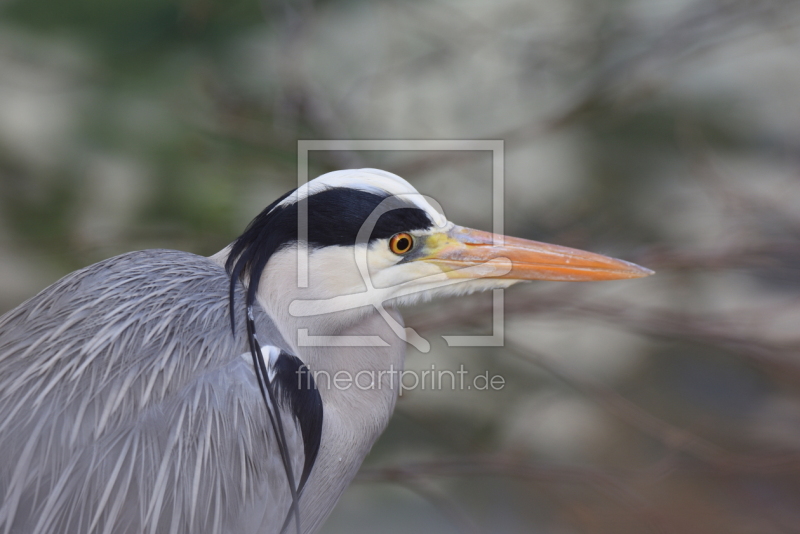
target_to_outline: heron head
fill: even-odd
[[[628,262],[574,249],[494,234],[455,225],[433,206],[435,201],[422,195],[400,176],[374,169],[361,169],[328,173],[289,193],[265,209],[231,247],[226,265],[234,280],[240,277],[248,284],[250,298],[263,294],[267,300],[283,297],[279,306],[286,307],[292,315],[306,315],[362,310],[388,303],[407,303],[436,296],[505,287],[524,280],[589,281],[637,278],[649,275],[651,271]]]

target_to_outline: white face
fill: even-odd
[[[330,246],[309,251],[309,287],[297,288],[296,264],[298,251],[296,247],[288,247],[275,254],[270,261],[269,277],[280,277],[280,281],[271,278],[266,287],[280,287],[284,289],[282,295],[287,296],[292,292],[294,299],[289,309],[293,314],[302,315],[337,312],[387,304],[407,304],[441,295],[460,294],[499,287],[508,287],[518,280],[470,278],[456,278],[441,266],[423,259],[426,253],[425,243],[431,240],[443,240],[447,233],[435,231],[409,231],[419,248],[405,256],[392,252],[390,239],[375,240],[368,246],[361,245],[354,247]],[[416,255],[420,259],[410,259],[411,254]],[[291,284],[293,291],[288,291]]]
[[[441,248],[434,245],[453,241],[449,234],[455,226],[449,223],[442,229],[418,230],[397,234],[400,240],[410,239],[413,243],[408,252],[400,255],[392,245],[392,238],[375,240],[367,246],[359,245],[352,247],[325,247],[311,251],[309,257],[309,289],[301,292],[303,300],[311,298],[319,302],[309,302],[302,307],[304,311],[327,310],[326,304],[333,304],[338,312],[363,306],[376,306],[386,304],[409,304],[437,296],[467,293],[489,289],[510,286],[520,280],[489,278],[498,271],[490,268],[484,277],[474,271],[469,277],[459,270],[460,276],[454,276],[455,271],[429,259]],[[293,253],[287,250],[280,254]],[[509,272],[507,266],[503,272]]]

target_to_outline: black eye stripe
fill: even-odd
[[[395,197],[343,187],[318,191],[306,199],[308,218],[308,244],[313,248],[332,246],[354,246],[361,228],[376,209],[382,206],[381,212],[369,237],[369,242],[389,238],[399,232],[430,229],[434,224],[429,215],[422,209],[401,196]],[[290,196],[290,192],[274,202],[253,220],[242,235],[233,244],[225,267],[231,276],[231,296],[236,284],[241,279],[250,280],[246,298],[247,304],[254,301],[262,273],[269,259],[276,251],[298,239],[298,203],[280,205],[281,201]],[[233,303],[231,302],[231,317],[233,318]],[[411,250],[412,242],[404,252]]]

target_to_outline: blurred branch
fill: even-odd
[[[798,237],[800,237],[800,219],[793,209],[795,204],[784,201],[793,193],[797,194],[800,189],[796,181],[792,184],[794,191],[787,187],[786,197],[772,198],[765,195],[759,195],[755,191],[743,189],[734,176],[730,176],[717,162],[712,145],[705,137],[700,129],[694,126],[690,118],[686,117],[678,123],[676,139],[693,166],[693,174],[712,192],[714,200],[720,200],[729,220],[753,229],[757,233],[767,223],[778,227],[791,238],[785,242],[761,242],[762,250],[752,250],[752,254],[768,253],[799,256]],[[800,153],[800,147],[793,144],[787,147],[785,142],[781,150],[788,153]]]
[[[471,517],[452,499],[448,497],[445,493],[440,491],[435,488],[425,480],[421,479],[408,478],[403,480],[395,480],[395,481],[421,497],[427,500],[443,513],[453,524],[461,532],[467,534],[479,534],[483,532]]]
[[[216,123],[201,126],[204,130],[236,139],[242,142],[273,152],[277,151],[297,154],[297,139],[348,139],[352,137],[341,116],[334,108],[330,99],[315,86],[302,67],[303,63],[299,48],[308,38],[308,29],[313,25],[315,18],[312,0],[301,2],[284,2],[285,12],[281,32],[279,76],[282,81],[271,110],[259,99],[246,98],[221,84],[224,77],[207,72],[204,78],[204,88],[214,104],[216,113]],[[354,168],[363,166],[363,159],[358,152],[339,150],[335,151],[325,151],[314,155],[336,168]],[[305,126],[311,131],[305,132],[300,129]],[[262,10],[266,12],[266,7],[262,5]]]
[[[724,324],[721,328],[702,317],[679,315],[663,310],[657,312],[635,309],[622,305],[571,303],[556,291],[550,298],[537,298],[535,305],[525,296],[512,296],[506,300],[506,312],[521,314],[526,313],[564,311],[573,316],[583,315],[621,325],[647,334],[670,338],[682,338],[722,347],[779,370],[782,376],[790,375],[795,381],[800,380],[800,367],[787,357],[797,353],[796,345],[778,346],[748,337],[729,334],[736,329]],[[754,473],[774,473],[800,470],[800,453],[773,454],[742,454],[730,452],[692,433],[664,421],[629,401],[618,393],[568,370],[540,352],[516,343],[506,334],[505,347],[523,360],[538,366],[590,399],[616,417],[642,432],[656,439],[669,449],[682,451],[718,469]],[[462,309],[461,313],[429,321],[423,317],[412,318],[409,322],[420,331],[430,331],[447,325],[470,324],[490,311],[490,305],[482,304],[485,310],[477,312],[476,307]]]
[[[583,315],[593,319],[597,319],[641,333],[668,339],[680,339],[718,347],[748,359],[795,381],[800,381],[800,366],[795,357],[799,348],[796,343],[778,344],[749,335],[736,334],[737,329],[732,321],[727,321],[719,315],[715,316],[713,321],[706,316],[672,312],[667,310],[651,310],[633,309],[628,305],[585,304],[569,308],[569,314]]]
[[[577,96],[559,112],[546,119],[539,118],[511,129],[485,134],[483,138],[504,140],[507,151],[532,142],[544,135],[555,133],[585,117],[587,113],[603,105],[618,107],[623,100],[629,103],[645,95],[650,96],[655,89],[651,80],[640,72],[646,69],[658,70],[660,79],[665,79],[668,68],[674,69],[679,62],[720,46],[732,39],[742,38],[732,29],[763,21],[787,23],[793,19],[798,6],[792,2],[777,0],[754,2],[743,0],[699,0],[685,7],[671,22],[664,24],[662,32],[651,35],[643,35],[632,27],[616,27],[614,33],[620,41],[632,39],[647,43],[644,47],[629,47],[638,51],[631,55],[615,58],[613,43],[598,43],[591,52],[601,54],[599,58],[593,58],[591,64],[600,66]],[[447,166],[457,165],[468,160],[468,155],[459,151],[425,156],[405,164],[394,167],[393,172],[405,177]],[[652,69],[655,61],[659,69]],[[633,81],[638,74],[641,79]]]
[[[776,473],[800,468],[800,454],[795,453],[777,454],[740,454],[730,452],[686,430],[674,426],[655,416],[626,399],[618,393],[597,383],[586,379],[557,364],[554,359],[509,340],[507,335],[505,347],[523,359],[538,366],[592,400],[608,412],[640,431],[656,439],[669,449],[680,450],[719,469],[730,471],[741,471],[759,473]]]
[[[655,58],[666,67],[723,43],[722,35],[732,34],[730,38],[739,38],[730,31],[760,18],[782,20],[777,13],[793,7],[791,3],[775,0],[755,3],[738,0],[719,0],[714,2],[698,1],[688,6],[657,35],[640,35],[630,27],[618,27],[613,31],[622,44],[604,43],[591,49],[592,54],[600,53],[602,57],[592,59],[591,64],[600,66],[590,79],[561,110],[544,119],[539,117],[512,128],[480,136],[484,138],[505,140],[506,150],[512,150],[578,122],[593,110],[605,105],[619,106],[621,98],[630,101],[652,93],[652,84],[645,79],[634,83],[630,80],[645,67],[650,68]],[[272,150],[286,143],[286,135],[270,135],[268,123],[279,130],[297,128],[299,118],[312,130],[307,134],[296,131],[294,136],[323,139],[349,139],[352,134],[324,91],[314,87],[304,70],[299,43],[303,42],[314,21],[313,5],[307,1],[301,9],[287,9],[283,38],[280,69],[281,88],[273,111],[253,109],[261,103],[252,103],[244,108],[229,105],[230,99],[221,99],[218,91],[210,93],[220,109],[218,132],[256,146]],[[403,176],[412,176],[447,166],[454,166],[469,161],[471,154],[455,151],[432,153],[393,167],[392,171]],[[358,152],[334,151],[320,154],[322,159],[338,169],[362,166],[365,160]],[[630,38],[649,43],[634,55],[613,57]],[[498,33],[494,29],[481,26],[481,33]],[[263,116],[271,119],[263,122],[254,120],[252,116]],[[294,146],[284,146],[283,150],[295,150]],[[625,87],[625,95],[621,96],[619,87]],[[467,21],[470,27],[478,22]]]
[[[753,268],[766,268],[777,269],[785,266],[783,259],[791,255],[800,256],[797,240],[755,240],[749,243],[739,243],[735,246],[720,250],[701,249],[697,250],[681,250],[664,247],[653,247],[636,255],[634,260],[657,270],[671,269],[694,270],[723,270]],[[788,265],[785,269],[794,270],[794,266]]]
[[[533,121],[515,128],[487,135],[483,138],[497,140],[503,140],[505,149],[510,150],[519,146],[529,143],[542,136],[554,133],[576,122],[599,103],[597,95],[591,92],[578,99],[561,112],[548,119],[543,120],[538,118]],[[406,163],[393,166],[392,172],[402,176],[412,176],[440,168],[460,164],[469,160],[471,153],[458,151],[450,151],[422,157]]]
[[[361,470],[356,480],[360,482],[394,482],[401,483],[434,477],[497,476],[510,477],[538,483],[587,485],[596,489],[599,493],[620,503],[642,518],[651,532],[665,532],[663,519],[657,515],[635,490],[629,487],[617,477],[596,469],[577,467],[549,467],[532,464],[508,456],[471,456],[461,458],[439,459],[434,461],[410,463],[398,466],[379,468],[366,468]]]

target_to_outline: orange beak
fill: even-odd
[[[628,262],[593,253],[561,246],[494,234],[478,230],[456,226],[447,232],[434,234],[428,237],[425,243],[421,260],[438,266],[451,278],[497,278],[517,280],[582,281],[595,281],[639,278],[651,275],[653,271]]]

